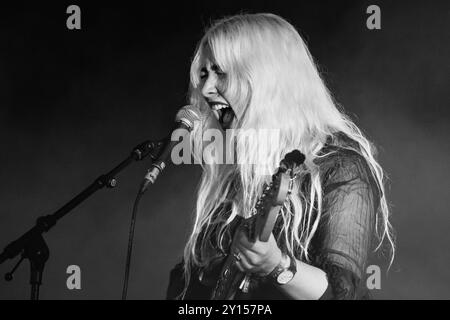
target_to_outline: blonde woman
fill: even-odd
[[[236,266],[243,272],[254,275],[245,294],[237,292],[234,298],[257,299],[358,299],[371,298],[364,281],[365,270],[369,255],[386,241],[393,257],[394,248],[384,187],[383,171],[374,156],[374,149],[355,124],[337,107],[328,91],[302,38],[293,26],[281,17],[271,14],[243,14],[222,19],[214,23],[207,31],[199,44],[191,65],[190,103],[199,108],[203,115],[203,123],[193,131],[194,144],[208,128],[220,128],[223,132],[232,131],[235,139],[233,143],[235,164],[204,164],[202,177],[198,192],[193,228],[185,248],[183,261],[172,270],[167,295],[168,299],[209,299],[219,275],[222,263],[228,255],[234,255]],[[307,158],[298,171],[293,190],[279,215],[276,227],[268,242],[250,242],[243,230],[235,230],[236,216],[249,217],[263,186],[274,172],[283,156],[294,149],[300,150]],[[240,139],[238,129],[274,130],[278,133],[270,139],[254,137]]]

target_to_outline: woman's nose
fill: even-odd
[[[202,91],[202,95],[206,98],[211,98],[217,95],[217,90],[216,86],[217,80],[214,74],[210,74],[206,80],[203,86]]]

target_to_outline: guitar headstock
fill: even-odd
[[[270,183],[265,185],[262,193],[252,211],[252,215],[246,222],[248,238],[252,241],[255,241],[259,236],[259,240],[267,242],[275,224],[277,217],[282,205],[284,204],[288,196],[292,190],[294,177],[293,172],[295,168],[303,163],[305,159],[304,155],[297,150],[294,150],[286,155],[284,159],[281,161],[280,166],[275,174],[273,175]]]

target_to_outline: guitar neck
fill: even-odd
[[[290,190],[290,177],[287,173],[281,172],[273,176],[272,183],[264,188],[264,192],[259,199],[256,205],[256,214],[249,218],[239,222],[238,227],[235,231],[244,230],[247,234],[248,239],[253,242],[258,241],[268,242],[277,220],[281,208]],[[233,299],[242,282],[243,292],[248,292],[248,283],[250,280],[250,276],[243,273],[236,267],[236,259],[231,252],[227,258],[213,292],[211,299],[216,300],[222,300]]]

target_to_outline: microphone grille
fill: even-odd
[[[192,130],[194,126],[194,122],[200,120],[200,113],[199,109],[191,105],[186,105],[179,110],[175,118],[175,121],[184,123],[189,129],[190,130]]]

